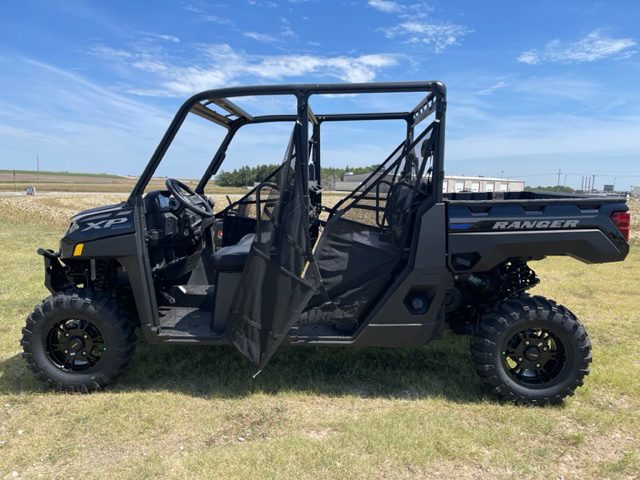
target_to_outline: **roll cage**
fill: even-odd
[[[440,123],[439,131],[444,131],[446,102],[445,98],[446,92],[444,84],[438,81],[423,81],[419,82],[406,82],[273,85],[223,88],[205,91],[194,95],[181,106],[131,193],[126,203],[135,205],[135,198],[142,194],[188,114],[192,113],[224,128],[227,132],[195,189],[197,193],[202,194],[208,182],[217,173],[225,158],[227,150],[238,130],[248,124],[283,122],[294,122],[298,127],[300,145],[308,144],[310,148],[300,149],[298,161],[304,168],[303,188],[305,196],[309,196],[312,205],[320,205],[322,195],[318,192],[309,192],[309,180],[320,184],[321,160],[320,140],[321,126],[324,122],[342,122],[372,120],[405,120],[406,126],[405,150],[414,140],[415,127],[424,119],[435,113],[435,122]],[[404,93],[424,91],[425,95],[411,110],[403,111],[348,113],[319,113],[312,110],[309,100],[315,95],[346,95],[380,93]],[[266,96],[291,96],[295,98],[295,112],[269,115],[253,115],[237,105],[232,99],[246,97],[262,97]],[[438,145],[434,147],[433,170],[433,189],[436,203],[441,201],[444,172],[444,135],[438,135]]]
[[[216,294],[212,339],[221,333],[217,326],[224,328],[224,337],[261,369],[285,338],[315,338],[322,329],[324,338],[335,337],[338,342],[350,341],[375,342],[384,329],[368,328],[372,321],[382,321],[385,306],[426,294],[427,284],[439,285],[446,280],[441,268],[417,290],[405,291],[412,282],[420,220],[428,210],[442,202],[445,101],[445,87],[440,81],[391,83],[300,85],[239,87],[211,90],[193,96],[180,108],[128,199],[129,206],[140,205],[143,193],[189,112],[226,129],[226,133],[194,190],[197,195],[203,195],[208,181],[217,173],[238,130],[247,125],[283,122],[294,125],[281,165],[244,197],[214,215],[223,221],[223,247],[212,256]],[[321,166],[321,127],[325,123],[380,121],[398,120],[406,124],[403,140],[363,182],[331,208],[322,205]],[[376,94],[383,93],[424,93],[423,97],[409,110],[341,113],[343,105],[327,113],[313,110],[310,104],[314,96]],[[253,115],[231,99],[265,96],[290,96],[296,101],[290,114]],[[415,329],[415,315],[423,315],[425,336],[433,335],[445,289],[437,287],[433,303],[406,312],[402,320]],[[238,213],[243,203],[258,206],[251,218]],[[263,201],[260,190],[269,186],[269,196]],[[163,319],[151,323],[160,323],[159,338],[164,336]],[[381,295],[393,297],[393,301],[381,300]],[[433,215],[441,215],[443,208],[436,208]],[[139,249],[147,247],[140,236]]]

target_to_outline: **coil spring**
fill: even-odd
[[[95,260],[95,278],[93,281],[94,288],[97,290],[108,290],[109,286],[110,274],[109,263],[104,260]]]
[[[529,267],[525,261],[519,260],[511,260],[505,264],[505,269],[503,272],[503,277],[506,281],[505,289],[509,294],[513,294],[521,292],[533,287],[540,282],[534,271]]]

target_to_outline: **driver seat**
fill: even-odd
[[[243,270],[245,264],[252,244],[255,238],[255,233],[249,233],[241,238],[237,244],[223,247],[213,253],[212,257],[213,263],[213,267],[215,271],[239,272]]]

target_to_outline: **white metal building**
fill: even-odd
[[[505,178],[498,178],[479,176],[449,175],[445,175],[443,186],[443,193],[460,192],[498,192],[523,191],[526,183],[522,180],[517,180]]]
[[[479,176],[449,175],[445,175],[443,183],[443,193],[460,192],[497,192],[520,191],[524,190],[525,184],[524,180],[517,180],[505,178],[496,178]],[[339,182],[335,182],[335,190],[340,191],[353,191],[355,187],[367,178],[370,174],[358,174],[356,175],[346,175],[343,181]]]

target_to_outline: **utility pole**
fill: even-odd
[[[14,191],[17,191],[16,178],[16,171],[14,168],[13,173],[14,187]]]
[[[558,174],[557,189],[558,193],[560,189],[560,184],[561,170],[559,168]]]
[[[593,175],[592,186],[592,190],[596,189],[595,188],[595,175]]]
[[[36,183],[39,184],[39,158],[40,157],[36,156],[37,170],[37,179]]]

